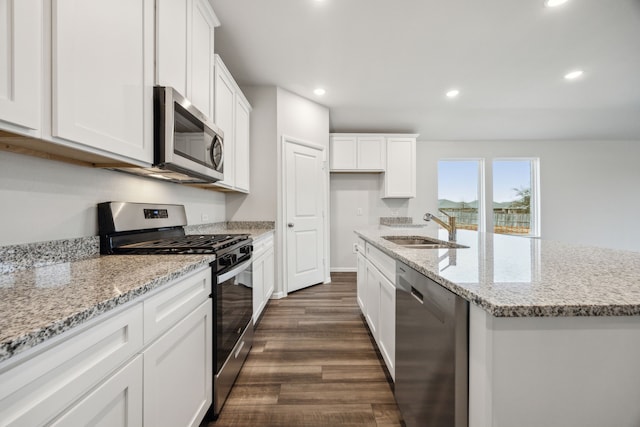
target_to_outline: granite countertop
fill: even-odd
[[[402,247],[381,238],[390,235],[411,235],[432,237],[447,241],[447,232],[441,229],[409,230],[377,229],[357,230],[356,234],[395,259],[403,262],[496,317],[606,316],[625,316],[640,315],[640,253],[635,252],[574,245],[561,242],[464,230],[458,230],[458,243],[469,247],[458,249],[411,249]]]
[[[207,266],[216,259],[214,255],[133,255],[99,256],[99,237],[89,237],[0,247],[0,362],[7,359],[78,325],[201,267]],[[224,222],[189,226],[184,227],[187,234],[249,234],[255,239],[274,230],[274,222]]]
[[[92,258],[31,268],[0,275],[0,362],[114,308],[201,267],[208,266],[216,257],[212,255],[119,255],[115,256],[97,256]]]

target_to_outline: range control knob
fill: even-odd
[[[228,254],[230,255],[226,255],[220,258],[220,264],[223,266],[228,266],[232,265],[235,261],[236,256],[233,254]]]
[[[251,245],[247,245],[240,248],[240,252],[243,254],[248,254],[252,252],[253,250],[253,246]]]

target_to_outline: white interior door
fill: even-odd
[[[285,146],[286,153],[285,174],[286,251],[288,292],[292,292],[324,281],[324,247],[325,243],[324,222],[325,201],[324,194],[325,188],[323,167],[324,155],[324,150],[320,147],[315,148],[310,145],[286,141]]]

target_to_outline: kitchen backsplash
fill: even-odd
[[[99,246],[99,236],[86,237],[15,245],[4,246],[0,246],[0,274],[4,274],[26,269],[30,268],[75,261],[98,256],[100,251]]]

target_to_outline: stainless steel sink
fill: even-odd
[[[447,242],[422,236],[382,236],[382,238],[393,243],[403,247],[421,249],[455,248],[469,248],[466,246],[451,242]]]

